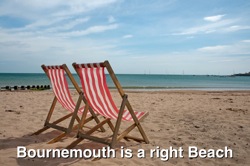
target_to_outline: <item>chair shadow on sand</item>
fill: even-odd
[[[60,133],[62,132],[55,130],[47,132],[37,135],[35,135],[31,136],[31,133],[20,137],[9,137],[4,139],[0,139],[1,144],[0,145],[0,150],[5,149],[17,148],[17,146],[26,146],[39,143],[47,142],[52,139]],[[74,137],[75,133],[73,133],[68,136],[70,137]],[[60,140],[62,141],[68,138],[66,137],[62,139]]]
[[[41,147],[38,147],[36,145],[42,144],[46,144],[49,140],[53,138],[60,133],[59,131],[55,130],[52,131],[50,131],[37,135],[30,136],[30,134],[27,134],[23,136],[14,138],[15,137],[10,137],[3,139],[1,139],[0,150],[16,148],[19,146],[23,146],[27,148],[27,150],[30,149],[35,149],[33,150],[42,149],[47,149],[41,145]],[[18,165],[22,166],[33,165],[39,166],[50,165],[57,165],[62,164],[66,166],[67,165],[71,165],[75,163],[79,162],[83,160],[93,161],[94,163],[94,158],[90,158],[82,157],[77,156],[72,158],[52,158],[51,156],[48,158],[36,158],[38,157],[32,158],[27,157],[25,158],[16,158],[18,157],[13,155],[9,158],[16,159],[17,166]],[[85,149],[93,150],[96,149],[102,149],[103,147],[107,147],[107,145],[90,141],[86,141],[74,147],[74,149],[81,149],[82,151]],[[65,140],[70,138],[74,138],[76,133],[74,132],[66,137],[65,137],[56,143],[52,144],[53,145],[53,149],[63,149],[67,146],[67,142],[65,145],[62,144]],[[125,142],[120,142],[117,144],[117,148],[122,146],[126,147],[127,146]],[[31,146],[35,144],[36,147],[28,147]],[[129,141],[128,144],[129,146]]]
[[[81,156],[83,157],[78,156],[74,156],[71,158],[57,158],[59,157],[53,158],[51,156],[48,158],[16,158],[16,160],[17,164],[21,166],[34,165],[38,166],[51,165],[57,165],[61,164],[65,165],[65,166],[74,164],[83,160],[96,162],[94,161],[98,160],[97,161],[103,157],[99,158],[87,157]],[[81,149],[82,151],[85,149],[87,149],[91,151],[101,149],[105,147],[107,147],[107,145],[90,141],[91,142],[87,142],[80,144],[79,144],[73,149]],[[120,143],[117,146],[117,147],[122,146],[126,147],[126,144],[122,142],[118,142]],[[66,147],[61,147],[56,147],[53,149],[63,149]],[[115,152],[115,156],[116,158],[116,154]]]

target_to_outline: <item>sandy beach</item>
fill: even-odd
[[[77,158],[17,158],[17,146],[23,146],[29,149],[61,149],[65,147],[75,140],[75,132],[71,133],[69,136],[54,144],[47,144],[48,141],[59,134],[60,132],[50,129],[39,135],[33,136],[29,135],[42,127],[51,104],[54,97],[52,91],[0,91],[0,109],[1,113],[0,120],[0,165],[34,165],[38,166],[47,165],[147,165],[244,165],[250,165],[250,91],[186,91],[153,91],[141,92],[131,91],[127,92],[131,104],[136,111],[149,111],[149,116],[141,123],[150,141],[148,144],[122,140],[118,146],[121,146],[132,151],[132,158],[122,158],[120,149],[117,150],[115,158],[100,159],[93,161],[93,159]],[[199,149],[223,149],[227,147],[233,151],[233,158],[203,158],[199,157],[190,159],[188,156],[188,148],[193,145]],[[154,156],[150,156],[150,151],[158,147],[158,149],[183,148],[183,157],[173,158],[163,161],[161,157]],[[96,149],[104,147],[104,145],[84,140],[74,148],[79,149]],[[54,118],[60,117],[67,113],[59,104],[56,107]],[[117,105],[120,106],[120,97],[115,91],[111,91]],[[145,152],[145,158],[137,158],[138,149],[143,149]],[[77,92],[72,92],[75,102],[77,99]],[[107,133],[97,133],[98,136]],[[133,134],[139,134],[135,130]],[[104,126],[107,130],[109,126]]]

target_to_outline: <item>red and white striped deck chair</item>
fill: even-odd
[[[135,112],[132,108],[127,98],[127,96],[124,92],[110,65],[108,61],[101,63],[83,64],[79,64],[73,63],[73,66],[80,78],[81,83],[83,90],[84,96],[88,102],[86,106],[91,107],[93,111],[105,117],[105,120],[98,124],[90,130],[84,133],[82,130],[79,130],[77,135],[78,139],[69,145],[67,148],[72,148],[82,140],[86,138],[87,139],[109,145],[112,149],[116,145],[117,141],[118,141],[124,138],[129,139],[133,139],[141,142],[150,143],[140,123],[148,114],[147,112]],[[122,98],[121,107],[117,108],[107,85],[105,71],[105,67],[110,75],[119,93]],[[99,138],[91,135],[95,130],[102,126],[107,123],[113,132],[110,140]],[[134,123],[121,133],[119,131],[120,125],[122,121],[125,122],[132,122]],[[143,138],[138,138],[130,136],[127,134],[135,128],[137,127],[142,137]],[[116,120],[115,127],[111,122],[111,120]],[[124,108],[127,107],[127,109]]]
[[[83,114],[85,108],[84,106],[80,107],[82,101],[84,101],[83,96],[83,94],[80,88],[69,70],[65,64],[64,65],[56,66],[47,66],[43,65],[41,66],[44,71],[48,77],[50,79],[53,91],[55,96],[49,111],[43,128],[39,130],[32,134],[33,135],[37,135],[46,130],[50,128],[53,128],[58,130],[63,131],[63,133],[57,137],[48,142],[48,143],[52,143],[56,142],[68,134],[73,130],[75,130],[79,127],[80,124],[82,128],[83,123],[80,123],[80,119],[78,115],[87,116],[87,114]],[[58,101],[61,105],[61,106],[70,112],[66,115],[62,117],[51,123],[50,120],[57,102]],[[71,95],[66,77],[66,75],[69,77],[77,91],[79,95],[77,103],[74,102]],[[94,112],[90,110],[90,112],[86,111],[84,112],[88,112],[88,119],[84,122],[86,123],[93,119],[98,123],[100,122]],[[64,127],[61,125],[57,124],[71,117],[68,127]],[[74,126],[75,119],[79,122],[75,125]],[[102,132],[105,129],[101,128]]]

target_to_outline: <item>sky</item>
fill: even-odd
[[[55,65],[66,64],[74,74],[72,63],[90,63],[108,60],[116,73],[123,74],[208,74],[223,75],[250,72],[250,0],[244,0],[122,0],[53,0],[49,1],[39,0],[0,0],[0,73],[42,73],[41,65]]]

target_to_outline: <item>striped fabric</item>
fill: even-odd
[[[53,91],[59,102],[65,109],[73,113],[76,105],[72,99],[68,86],[68,82],[67,82],[64,69],[60,66],[46,66],[47,72],[51,81]],[[82,113],[84,108],[85,107],[81,107],[78,112],[78,113]]]
[[[98,64],[97,63],[93,64],[78,64],[76,68],[78,72],[81,82],[84,94],[89,104],[95,112],[104,116],[105,117],[112,119],[117,119],[118,117],[119,110],[116,106],[113,100],[110,92],[107,85],[106,78],[104,71],[105,67],[104,68],[102,64]],[[127,121],[133,121],[133,119],[131,115],[128,110],[124,110],[122,118],[122,120]],[[139,119],[146,113],[143,112],[135,112],[136,117]]]

